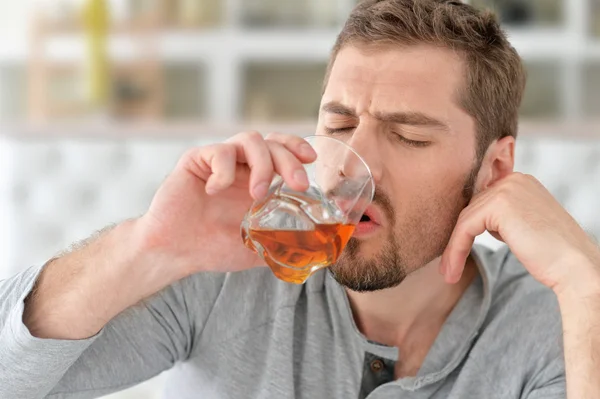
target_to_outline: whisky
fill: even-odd
[[[348,224],[334,223],[330,224],[314,224],[314,230],[286,230],[264,229],[249,229],[247,234],[243,235],[244,242],[247,247],[260,253],[275,275],[283,281],[299,284],[304,283],[309,276],[316,271],[332,264],[338,259],[354,230],[356,226]]]

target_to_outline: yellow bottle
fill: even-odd
[[[85,31],[86,43],[86,84],[87,88],[86,92],[90,105],[95,108],[101,108],[107,105],[110,81],[109,63],[107,51],[107,39],[110,21],[109,20],[109,10],[104,0],[86,0],[83,11],[83,19]]]

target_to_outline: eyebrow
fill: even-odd
[[[450,131],[449,127],[444,122],[420,112],[394,112],[392,113],[375,113],[375,118],[383,122],[395,123],[404,125],[421,126],[432,127],[448,131]],[[354,110],[338,102],[332,101],[323,105],[321,111],[335,114],[349,117],[358,118],[358,116]]]

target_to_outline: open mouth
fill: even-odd
[[[361,216],[359,223],[376,225],[380,225],[381,223],[382,218],[378,211],[372,206],[369,206],[364,212]]]
[[[368,209],[361,217],[359,221],[356,226],[353,236],[356,238],[366,238],[370,235],[376,233],[380,226],[378,219],[377,211],[373,209]]]

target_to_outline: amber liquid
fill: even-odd
[[[347,224],[314,224],[314,230],[267,230],[249,229],[249,235],[244,237],[245,245],[256,251],[261,249],[255,248],[250,239],[261,244],[263,257],[275,275],[283,281],[300,284],[305,282],[308,277],[317,270],[330,265],[338,259],[354,230],[356,226]],[[283,268],[282,264],[288,266]]]

